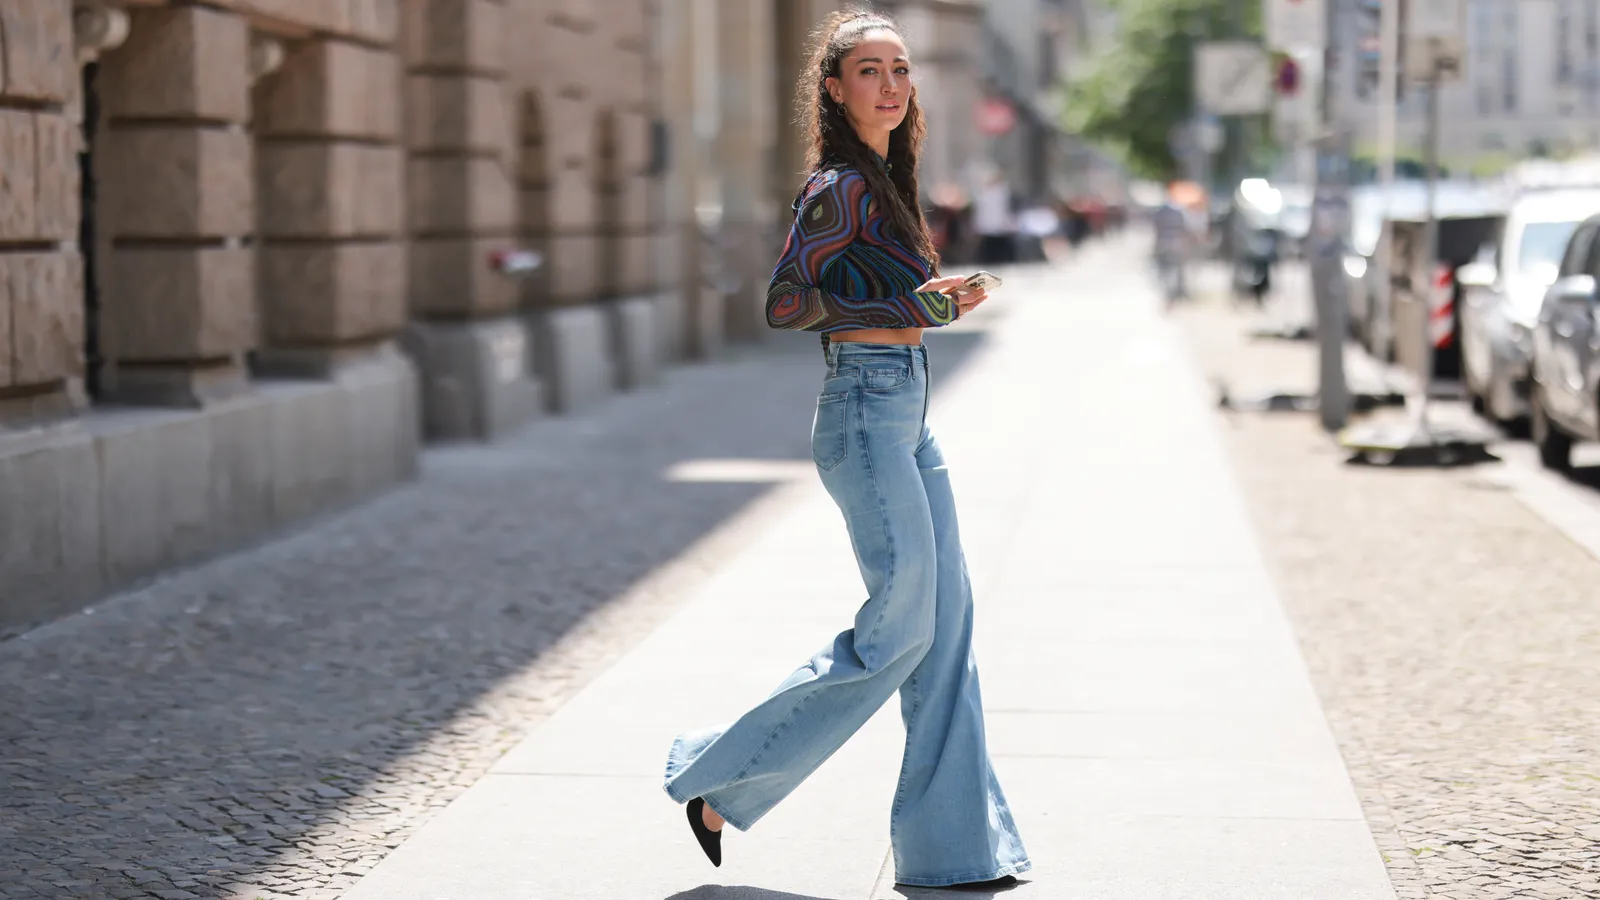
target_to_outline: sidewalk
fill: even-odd
[[[1157,310],[1136,257],[1099,247],[1094,261],[1052,273],[1014,273],[999,300],[964,328],[989,328],[989,338],[935,400],[934,422],[954,473],[978,605],[977,625],[991,748],[1035,865],[1014,897],[1060,898],[1378,900],[1393,893],[1265,570],[1208,410],[1213,399]],[[668,621],[554,714],[477,783],[345,895],[352,900],[711,900],[861,900],[949,894],[897,890],[888,864],[887,811],[900,755],[897,705],[892,703],[755,831],[725,836],[725,865],[710,868],[660,784],[666,742],[678,729],[727,720],[754,702],[848,622],[863,593],[837,511],[813,479],[799,481],[782,516],[757,534]],[[929,339],[938,378],[939,335]]]

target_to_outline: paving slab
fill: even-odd
[[[1011,896],[1049,898],[1391,898],[1388,878],[1268,577],[1209,413],[1211,398],[1139,272],[1107,250],[1066,268],[1010,271],[1006,292],[957,330],[983,332],[985,342],[934,402],[934,425],[951,464],[977,600],[977,649],[997,766],[1036,866]],[[886,824],[902,739],[893,702],[793,796],[747,834],[728,832],[724,868],[710,868],[659,783],[667,742],[678,729],[726,721],[760,698],[848,621],[863,595],[837,511],[815,482],[801,481],[784,513],[770,520],[664,624],[537,728],[448,809],[398,849],[347,895],[352,900],[544,898],[838,900],[919,896],[894,887]],[[938,380],[939,341],[928,339]]]

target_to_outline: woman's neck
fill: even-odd
[[[859,139],[870,149],[874,151],[882,160],[886,161],[889,152],[890,136],[890,131],[866,132],[857,127],[856,132]]]

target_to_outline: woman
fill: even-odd
[[[824,23],[800,83],[811,144],[808,160],[811,176],[797,199],[794,225],[770,286],[766,311],[772,327],[821,332],[827,367],[813,428],[813,456],[826,488],[843,511],[869,596],[854,625],[787,678],[769,698],[729,726],[678,735],[670,750],[665,788],[687,810],[691,827],[713,864],[720,865],[722,824],[746,831],[827,759],[898,690],[908,738],[890,824],[898,883],[926,886],[1010,883],[1030,866],[986,749],[979,686],[971,656],[972,602],[945,462],[925,423],[929,374],[922,329],[945,325],[985,300],[984,291],[964,288],[961,277],[932,277],[938,259],[917,201],[917,163],[925,126],[916,98],[908,52],[890,19],[872,13],[840,13]]]

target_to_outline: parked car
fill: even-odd
[[[1543,190],[1526,193],[1514,200],[1505,221],[1475,260],[1457,271],[1463,290],[1460,312],[1462,379],[1476,409],[1493,420],[1507,424],[1518,423],[1528,415],[1529,368],[1533,346],[1532,335],[1548,288],[1556,279],[1564,251],[1579,223],[1592,214],[1600,213],[1600,188]]]
[[[1533,437],[1544,466],[1563,471],[1570,468],[1574,442],[1600,440],[1600,326],[1600,298],[1597,294],[1597,277],[1600,273],[1600,214],[1587,219],[1576,228],[1562,257],[1555,282],[1545,294],[1533,333],[1532,380],[1529,405]]]

